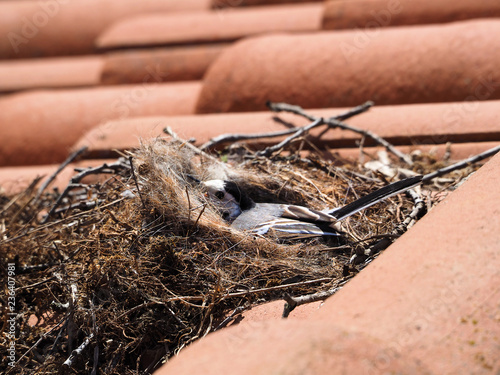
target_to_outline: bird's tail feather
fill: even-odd
[[[423,176],[419,175],[419,176],[412,177],[392,183],[356,200],[356,201],[339,208],[324,212],[334,217],[338,220],[342,220],[381,201],[400,193],[404,192],[420,184],[422,181]]]

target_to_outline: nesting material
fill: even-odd
[[[63,372],[88,374],[94,370],[104,374],[150,372],[175,353],[198,338],[224,326],[228,315],[266,301],[333,290],[343,284],[365,265],[348,264],[353,254],[371,255],[368,250],[383,239],[391,242],[396,238],[391,234],[412,210],[413,202],[402,194],[355,215],[343,224],[347,235],[330,243],[320,238],[284,243],[229,228],[194,179],[231,179],[247,190],[254,200],[293,203],[321,209],[347,203],[389,182],[375,172],[345,161],[327,162],[313,155],[305,159],[296,154],[285,157],[241,159],[237,162],[214,162],[194,153],[182,142],[157,139],[144,145],[127,159],[98,170],[105,178],[92,186],[74,182],[62,200],[60,192],[46,191],[38,197],[35,184],[15,197],[0,196],[0,256],[3,262],[15,264],[16,368],[26,374]],[[421,158],[414,168],[433,169],[429,159]],[[10,370],[3,361],[0,372]]]

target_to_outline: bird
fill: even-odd
[[[383,187],[344,206],[319,211],[304,206],[280,203],[257,203],[235,182],[228,180],[211,180],[200,182],[206,190],[206,195],[214,204],[219,211],[223,219],[233,228],[245,231],[249,231],[257,235],[265,235],[272,232],[283,238],[294,236],[304,237],[335,236],[342,235],[339,222],[358,212],[386,199],[415,187],[421,183],[423,176],[419,175],[397,181]]]

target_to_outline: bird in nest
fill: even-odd
[[[394,182],[348,204],[337,208],[321,210],[321,211],[308,208],[304,206],[276,203],[255,203],[235,182],[226,180],[218,180],[198,181],[206,191],[206,195],[214,204],[224,219],[234,228],[251,232],[258,235],[265,235],[272,232],[280,238],[294,237],[337,236],[341,235],[340,222],[352,215],[373,205],[397,194],[402,193],[419,185],[422,181],[421,175]]]

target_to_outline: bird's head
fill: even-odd
[[[228,221],[232,221],[244,211],[252,208],[255,204],[237,184],[231,181],[221,180],[210,180],[201,183],[206,188],[207,194],[209,198],[221,212],[224,219]]]

